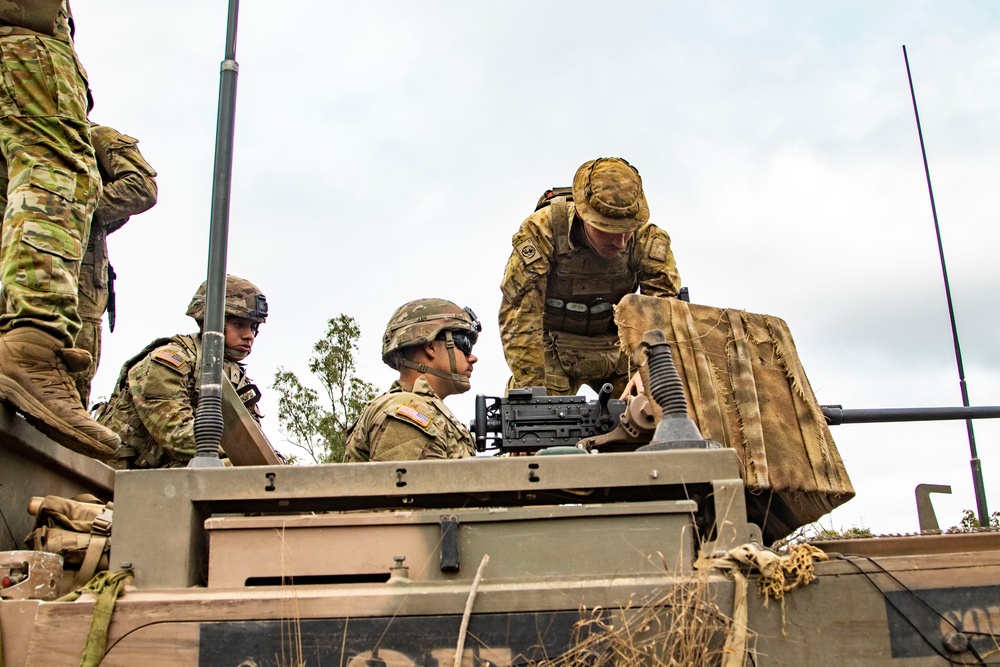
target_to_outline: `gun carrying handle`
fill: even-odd
[[[602,411],[606,410],[614,389],[612,383],[608,382],[601,386],[598,396],[598,399],[602,409]]]
[[[609,408],[609,404],[614,388],[613,384],[609,382],[603,384],[598,395],[598,399],[600,410],[598,419],[606,424],[610,424],[611,420],[611,416]]]

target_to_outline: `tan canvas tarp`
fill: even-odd
[[[631,355],[647,330],[660,329],[670,343],[674,361],[684,385],[689,415],[705,437],[737,450],[756,521],[764,522],[765,536],[776,539],[814,520],[855,496],[852,485],[798,357],[787,323],[777,317],[693,304],[675,299],[628,295],[616,307],[616,318],[623,347]],[[649,386],[646,367],[642,367],[645,387]]]

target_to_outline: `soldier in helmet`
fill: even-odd
[[[598,392],[603,383],[612,382],[618,395],[626,388],[629,372],[627,355],[621,353],[613,309],[622,297],[637,290],[653,296],[675,297],[681,285],[667,233],[649,222],[649,212],[638,171],[622,158],[602,158],[584,163],[574,175],[571,199],[559,196],[527,218],[513,237],[513,248],[501,285],[502,299],[499,315],[502,345],[512,374],[511,387],[544,386],[551,395],[572,395],[585,383]]]
[[[198,395],[199,370],[204,324],[207,283],[203,283],[194,295],[186,312],[199,324],[199,333],[157,339],[124,364],[111,398],[98,406],[98,422],[118,433],[122,440],[122,447],[109,464],[120,469],[141,469],[185,466],[195,453],[194,418]],[[266,321],[268,311],[266,298],[256,286],[244,279],[227,275],[225,303],[224,374],[232,383],[255,419],[261,418],[256,406],[261,394],[247,376],[242,362],[250,354],[260,325]]]
[[[441,399],[470,390],[470,377],[477,357],[471,352],[482,326],[471,310],[442,299],[420,299],[401,306],[390,319],[383,338],[382,355],[384,363],[400,373],[389,392],[369,403],[349,432],[346,445],[345,462],[467,458],[475,455],[474,439],[466,427],[451,413]]]

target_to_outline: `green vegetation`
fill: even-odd
[[[344,456],[346,432],[368,402],[377,395],[374,385],[355,376],[357,344],[361,329],[352,317],[342,314],[329,320],[325,336],[315,343],[309,365],[310,372],[319,380],[325,394],[328,407],[321,405],[319,392],[303,385],[295,374],[279,366],[272,387],[279,392],[278,418],[282,434],[290,444],[304,452],[313,463],[341,462]]]
[[[847,539],[868,538],[874,537],[870,528],[856,525],[846,528],[842,527],[838,528],[831,526],[827,527],[818,522],[801,527],[790,535],[774,543],[771,548],[781,554],[794,545],[816,541],[823,541]]]
[[[1000,511],[995,511],[990,515],[988,525],[984,527],[980,522],[976,514],[973,510],[967,509],[963,511],[963,517],[959,524],[948,529],[944,532],[951,533],[974,532],[978,530],[991,529],[1000,529]]]
[[[846,539],[865,538],[874,537],[871,529],[861,526],[852,526],[848,528],[825,528],[819,527],[812,539],[819,540],[831,540]]]

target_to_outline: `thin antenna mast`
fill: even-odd
[[[233,149],[238,65],[235,59],[239,0],[229,0],[225,56],[220,68],[220,89],[210,224],[206,298],[205,326],[202,336],[202,360],[199,372],[200,392],[195,415],[194,431],[196,442],[196,452],[188,467],[220,467],[224,464],[218,457],[218,449],[223,435],[222,398],[222,382],[229,381],[223,377],[226,275]]]
[[[923,137],[908,58],[905,45],[902,46],[911,96],[917,127],[938,247],[948,309],[950,320],[963,406],[968,407],[970,405],[951,293],[942,241]],[[966,423],[970,446],[973,482],[980,525],[989,526],[989,517],[983,479],[981,462],[978,457],[972,420],[967,418]]]

